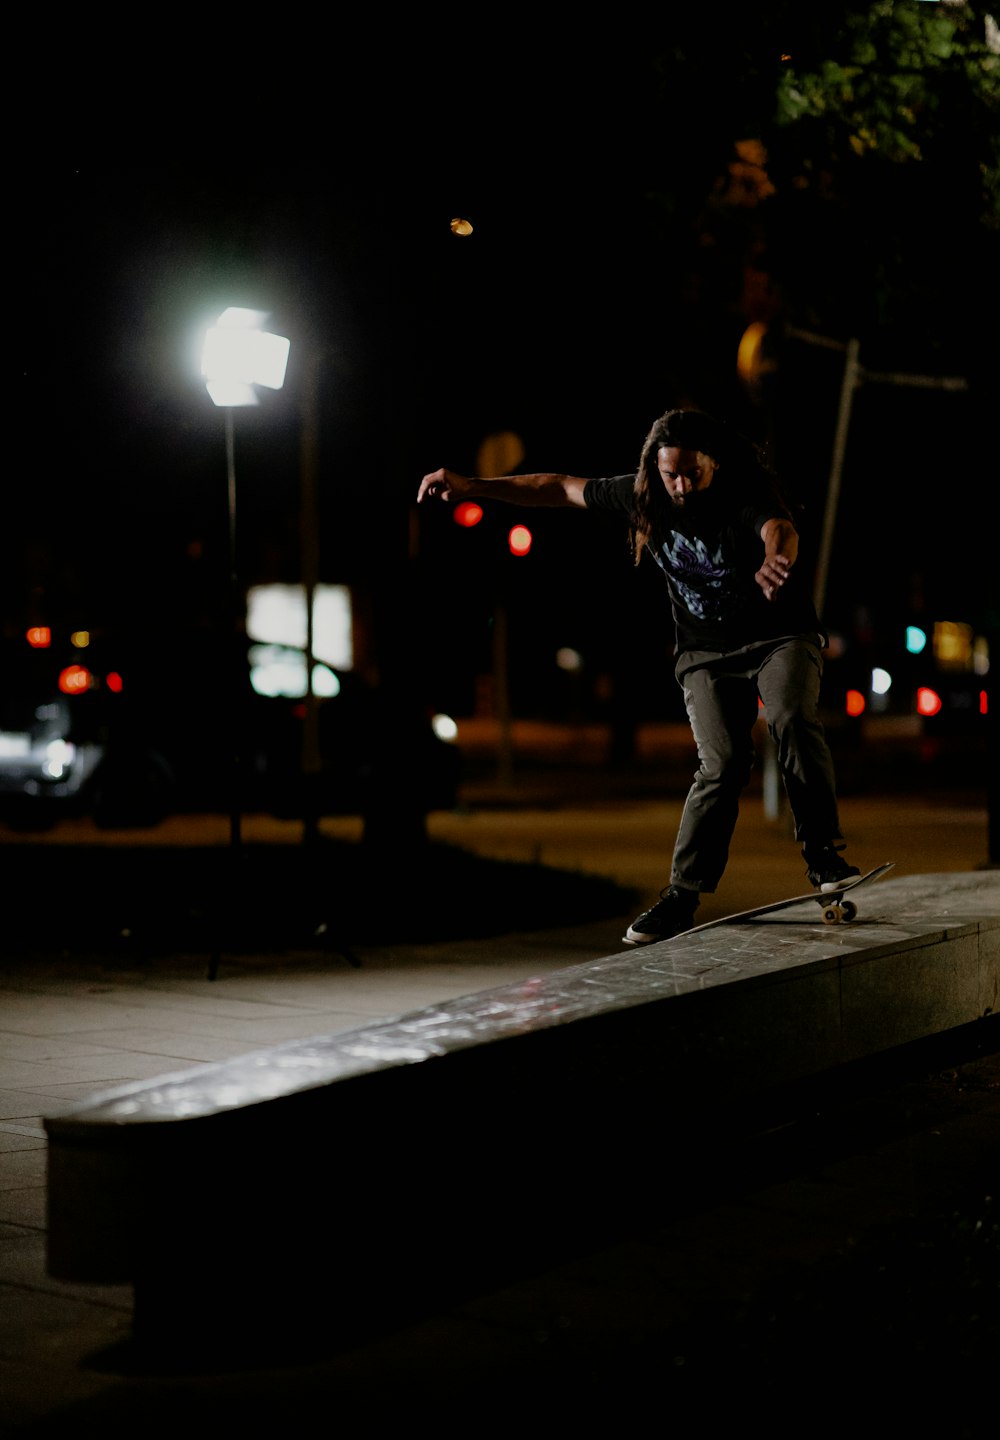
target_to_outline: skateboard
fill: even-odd
[[[674,938],[683,938],[700,931],[730,923],[739,923],[810,902],[822,906],[822,922],[831,925],[853,921],[858,913],[858,906],[850,893],[863,886],[873,883],[894,867],[895,862],[887,862],[860,876],[854,877],[832,890],[810,892],[718,918],[693,927]]]

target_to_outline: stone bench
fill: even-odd
[[[134,1337],[154,1347],[248,1351],[314,1341],[349,1343],[598,1246],[690,1185],[707,1145],[718,1151],[755,1110],[817,1082],[835,1083],[855,1067],[938,1037],[972,1035],[987,1052],[1000,1047],[1000,874],[985,872],[885,878],[866,892],[857,921],[832,927],[797,909],[745,924],[729,924],[468,996],[350,1031],[283,1044],[226,1061],[111,1089],[45,1118],[49,1152],[49,1270],[60,1280],[134,1286]]]

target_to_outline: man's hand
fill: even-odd
[[[785,583],[798,554],[798,535],[792,523],[786,519],[771,518],[762,525],[761,535],[765,548],[765,556],[761,567],[755,574],[755,580],[769,601],[774,600]]]
[[[755,580],[768,600],[774,600],[787,579],[791,568],[791,560],[785,555],[778,554],[766,557],[761,567],[755,574]]]
[[[423,476],[417,495],[417,504],[428,498],[449,501],[457,499],[469,493],[473,487],[473,482],[470,478],[444,468]]]

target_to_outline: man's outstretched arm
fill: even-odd
[[[585,507],[583,492],[587,481],[579,477],[548,473],[539,473],[486,478],[464,476],[450,470],[442,468],[423,477],[417,495],[417,503],[430,499],[457,501],[468,499],[484,499],[531,506],[566,507]]]

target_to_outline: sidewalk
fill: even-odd
[[[723,1158],[719,1194],[663,1195],[621,1244],[352,1352],[251,1373],[214,1373],[211,1355],[198,1375],[130,1373],[127,1357],[132,1295],[125,1288],[64,1286],[45,1273],[45,1113],[112,1085],[184,1069],[295,1038],[340,1031],[619,951],[623,921],[659,887],[680,801],[597,801],[533,810],[476,808],[432,818],[428,869],[416,877],[380,876],[381,889],[366,889],[343,862],[358,855],[353,821],[324,822],[326,875],[339,871],[339,912],[351,958],[327,937],[290,947],[272,932],[265,947],[224,952],[217,981],[207,979],[205,948],[165,949],[90,924],[81,947],[6,954],[0,969],[0,1362],[0,1424],[35,1434],[65,1434],[92,1423],[106,1436],[232,1426],[255,1435],[321,1415],[329,1424],[436,1416],[438,1428],[485,1430],[500,1412],[549,1414],[556,1423],[613,1409],[620,1433],[635,1433],[652,1402],[665,1423],[696,1408],[745,1420],[766,1414],[772,1434],[799,1434],[804,1422],[793,1379],[812,1382],[808,1427],[819,1434],[862,1375],[877,1385],[907,1374],[915,1388],[894,1394],[894,1418],[936,1418],[957,1436],[973,1435],[974,1395],[989,1393],[987,1357],[1000,1337],[997,1217],[1000,1063],[995,1053],[821,1116],[801,1134],[771,1139],[767,1153]],[[891,858],[902,874],[976,871],[986,861],[986,811],[972,801],[934,802],[848,798],[842,808],[853,859],[865,868]],[[119,856],[155,858],[161,898],[165,854],[191,855],[191,826],[179,822],[151,835],[2,837],[7,872],[40,876],[17,894],[53,907],[46,877],[57,856],[99,858],[91,877],[107,873]],[[704,920],[796,892],[802,880],[798,849],[752,798],[745,805],[723,889],[699,913]],[[251,818],[245,843],[301,859],[298,829]],[[226,847],[224,819],[200,826],[198,843]],[[292,916],[308,899],[299,888],[268,913]],[[400,1176],[400,1224],[406,1224],[406,1188],[420,1177]],[[539,1225],[559,1225],[538,1195]],[[404,938],[413,921],[422,934],[417,944]]]

